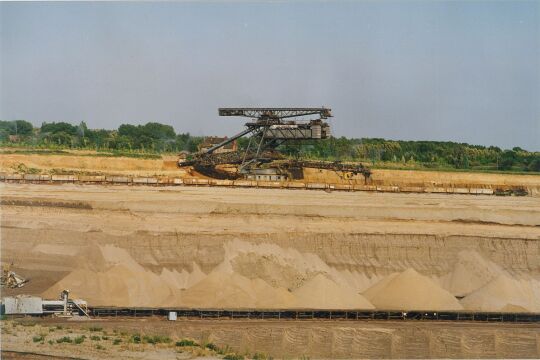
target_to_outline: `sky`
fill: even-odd
[[[246,119],[217,116],[217,107],[270,106],[325,106],[331,108],[335,117],[330,120],[334,136],[372,137],[402,140],[441,140],[540,151],[540,1],[398,1],[344,1],[198,2],[180,1],[176,2],[34,2],[0,2],[0,120],[25,119],[38,126],[43,122],[62,121],[73,123],[85,121],[90,128],[115,129],[122,123],[141,124],[153,121],[172,125],[177,132],[188,132],[194,135],[231,135],[241,130]]]

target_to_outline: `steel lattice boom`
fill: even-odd
[[[275,118],[279,119],[295,117],[299,117],[313,115],[319,115],[320,119],[326,119],[333,116],[331,114],[331,109],[323,107],[319,108],[293,108],[271,107],[266,108],[219,108],[218,112],[220,116],[233,116],[238,117],[240,116],[260,119],[267,118]]]

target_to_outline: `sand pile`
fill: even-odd
[[[360,293],[366,290],[384,277],[378,276],[368,277],[366,274],[355,271],[345,270],[339,271],[333,272],[334,277],[339,284],[349,287],[355,291],[356,293]]]
[[[192,286],[200,281],[206,277],[206,275],[200,268],[196,263],[192,263],[193,270],[190,272],[183,270],[179,273],[176,269],[170,270],[164,267],[160,275],[161,280],[168,284],[172,288],[184,290]]]
[[[295,250],[267,244],[255,244],[239,241],[233,241],[225,245],[225,260],[208,275],[201,271],[198,265],[193,262],[191,271],[163,268],[159,274],[149,271],[134,260],[126,250],[110,245],[89,247],[78,261],[78,268],[44,292],[44,297],[56,297],[64,289],[68,289],[93,305],[126,306],[181,306],[197,308],[348,308],[370,309],[374,307],[357,292],[358,288],[366,287],[370,279],[349,271],[340,272],[330,267],[314,254],[303,254]],[[290,288],[298,290],[292,293]]]
[[[166,304],[173,304],[178,301],[180,291],[177,287],[172,287],[158,275],[147,270],[135,261],[126,250],[110,245],[89,248],[86,259],[80,262],[80,268],[76,269],[44,292],[43,296],[49,298],[56,298],[63,289],[67,289],[92,305],[137,306],[162,306]]]
[[[240,241],[232,241],[224,245],[225,254],[223,262],[206,275],[196,263],[192,262],[192,271],[163,268],[156,274],[134,260],[126,250],[112,245],[98,246],[89,246],[77,260],[77,268],[44,292],[43,297],[55,299],[64,288],[95,306],[146,306],[153,307],[176,306],[199,308],[254,308],[369,309],[424,310],[460,310],[464,307],[472,310],[495,311],[540,311],[540,282],[536,280],[514,280],[503,270],[474,252],[461,252],[451,272],[441,280],[445,287],[457,294],[468,294],[461,303],[448,291],[442,288],[433,280],[410,269],[403,272],[390,274],[382,279],[347,270],[340,271],[328,265],[315,254],[305,253],[271,244],[256,244]],[[38,251],[58,252],[59,248],[42,248]]]
[[[497,265],[492,262],[485,259],[475,251],[468,250],[459,252],[456,262],[451,272],[445,276],[441,278],[441,283],[443,287],[455,296],[465,296],[482,287],[505,272]]]
[[[363,294],[377,309],[400,310],[461,310],[463,308],[454,296],[447,291],[443,289],[436,283],[428,277],[421,275],[413,269],[410,268],[401,273],[392,274],[382,280],[367,290]]]
[[[292,248],[286,248],[273,244],[264,243],[256,244],[239,240],[235,240],[224,244],[225,256],[223,263],[229,263],[231,271],[235,272],[251,279],[262,279],[272,286],[295,290],[314,277],[319,274],[324,274],[331,280],[340,285],[352,288],[357,292],[364,290],[375,282],[378,278],[370,278],[363,274],[349,270],[340,271],[330,266],[314,253],[304,253]]]
[[[323,274],[319,274],[299,288],[294,291],[296,298],[296,303],[294,307],[299,308],[324,309],[374,309],[374,306],[362,296],[356,293],[352,288],[340,285],[333,281]]]
[[[260,279],[249,279],[239,274],[218,270],[211,273],[201,281],[191,287],[182,294],[181,301],[183,306],[197,308],[290,308],[294,301],[294,296],[289,292],[282,288],[274,288]]]
[[[540,312],[540,282],[533,280],[517,280],[503,274],[494,279],[481,288],[475,291],[461,300],[461,304],[468,310],[490,311],[533,312]]]
[[[271,244],[255,244],[238,240],[234,240],[224,245],[225,259],[208,276],[182,293],[181,302],[185,307],[234,308],[310,308],[331,309],[346,308],[373,309],[372,305],[354,290],[369,283],[369,278],[349,272],[340,272],[330,267],[316,255],[308,253],[301,253],[294,249],[281,247]]]

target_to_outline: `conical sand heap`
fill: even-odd
[[[457,299],[447,291],[443,289],[431,279],[418,273],[414,269],[410,268],[399,274],[392,274],[382,280],[364,292],[363,294],[377,309],[398,310],[462,310],[463,308]]]

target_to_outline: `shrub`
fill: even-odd
[[[155,335],[153,336],[144,336],[143,339],[144,342],[152,344],[163,343],[170,343],[172,340],[167,336]]]
[[[53,346],[54,342],[53,340],[49,340],[48,342],[51,346],[52,344]]]
[[[41,342],[45,341],[44,340],[44,336],[40,335],[41,336],[34,336],[33,339],[32,339],[34,343]]]
[[[226,360],[243,360],[244,358],[244,356],[243,355],[233,354],[226,354],[223,359]]]
[[[134,343],[141,343],[141,338],[140,334],[135,334],[131,336],[129,342]]]
[[[32,327],[36,325],[38,323],[34,322],[21,322],[20,325],[23,326],[28,327]]]
[[[187,346],[200,346],[197,343],[192,340],[187,339],[183,339],[181,340],[176,342],[175,346],[182,346],[180,347]]]
[[[213,351],[217,351],[216,352],[220,349],[214,344],[212,343],[208,343],[204,346],[207,348]]]
[[[90,339],[94,341],[100,341],[101,339],[101,337],[99,336],[91,336]]]
[[[89,329],[91,332],[102,331],[102,327],[90,327]]]
[[[79,336],[80,337],[76,337],[74,340],[75,345],[76,344],[80,344],[84,342],[85,338],[85,336]]]
[[[107,336],[102,336],[101,339],[103,340],[107,340],[110,338]]]
[[[102,346],[103,345],[97,344],[96,347],[96,349],[100,350],[104,350],[106,348]]]
[[[115,340],[114,338],[113,345],[119,345],[122,341],[121,339],[117,338]]]
[[[254,355],[253,353],[252,359],[255,360],[266,360],[267,358],[268,357],[264,354],[260,353],[255,353]]]
[[[63,337],[56,340],[57,343],[72,343],[73,341],[70,337],[66,336]]]

